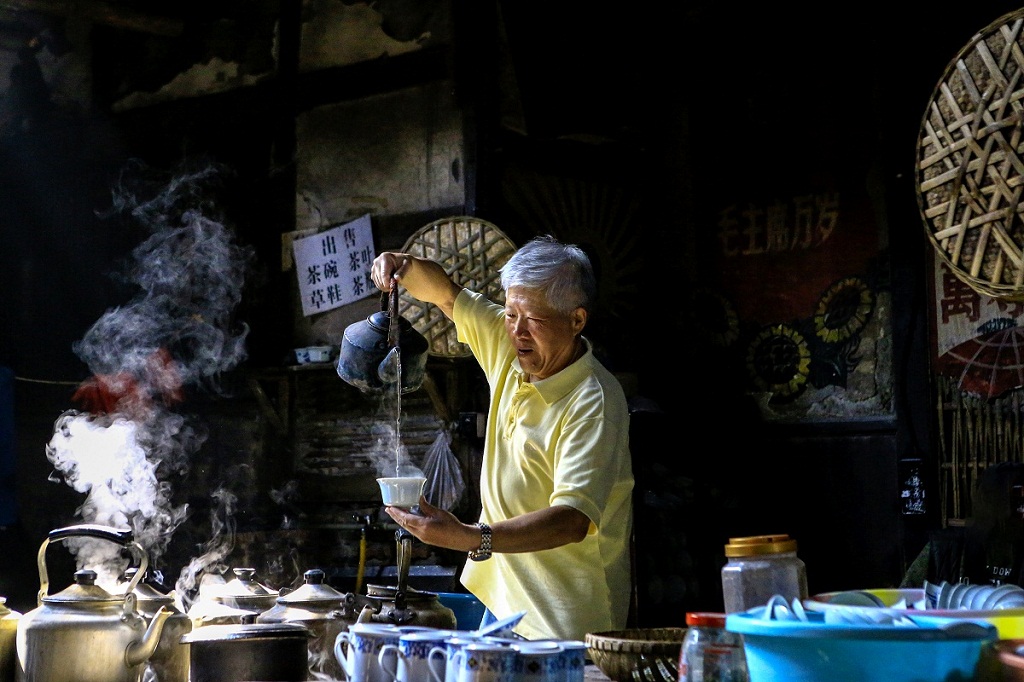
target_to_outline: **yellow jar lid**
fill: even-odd
[[[729,542],[725,547],[725,557],[737,557],[762,555],[796,551],[797,543],[786,534],[775,534],[773,535],[765,535],[734,538],[730,538]]]

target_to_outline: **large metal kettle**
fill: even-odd
[[[371,315],[365,320],[352,323],[345,329],[339,353],[337,372],[342,379],[365,393],[379,393],[394,387],[400,381],[401,393],[409,393],[418,389],[423,384],[426,368],[428,341],[412,325],[409,321],[398,313],[398,285],[393,285],[389,295],[386,291],[381,293],[381,310]]]
[[[149,623],[138,611],[135,589],[148,567],[148,554],[133,538],[132,531],[93,524],[85,524],[52,530],[37,552],[40,583],[37,607],[22,616],[18,624],[16,639],[17,664],[16,679],[26,682],[139,682],[144,665],[156,650],[165,622],[172,612],[162,606]],[[137,561],[139,569],[126,587],[124,594],[112,594],[95,584],[97,573],[89,568],[75,572],[75,584],[54,595],[50,595],[46,561],[46,550],[49,544],[73,537],[90,537],[109,540],[131,551]]]

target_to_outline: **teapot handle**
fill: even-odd
[[[394,348],[398,346],[401,329],[400,325],[397,321],[399,317],[398,306],[399,298],[397,282],[392,282],[392,286],[389,293],[388,314],[389,319],[388,338],[388,348]]]
[[[126,594],[131,594],[148,569],[148,553],[134,539],[133,530],[126,528],[117,528],[105,526],[98,524],[79,524],[51,530],[38,551],[37,560],[40,579],[40,587],[37,599],[38,605],[42,605],[43,598],[48,595],[49,582],[46,564],[46,549],[50,543],[60,541],[72,537],[89,537],[105,539],[132,550],[138,556],[139,566],[126,588]]]

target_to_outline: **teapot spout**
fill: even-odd
[[[401,357],[399,347],[395,346],[390,349],[385,357],[379,365],[377,370],[378,376],[383,384],[390,385],[398,383],[400,379],[401,371]]]
[[[125,662],[130,668],[139,665],[147,661],[155,652],[160,641],[165,622],[174,612],[163,605],[154,615],[142,639],[130,643],[125,652]]]

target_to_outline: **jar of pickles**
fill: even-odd
[[[721,570],[725,612],[730,613],[741,612],[757,606],[765,605],[775,595],[782,595],[789,603],[794,599],[807,599],[808,593],[805,563],[796,555],[797,543],[787,535],[779,534],[735,538],[731,538],[725,548],[727,563]]]
[[[681,647],[678,669],[678,682],[747,682],[748,678],[744,648],[741,635],[727,631],[725,627],[726,617],[725,613],[701,612],[688,612],[686,616],[687,631]]]

